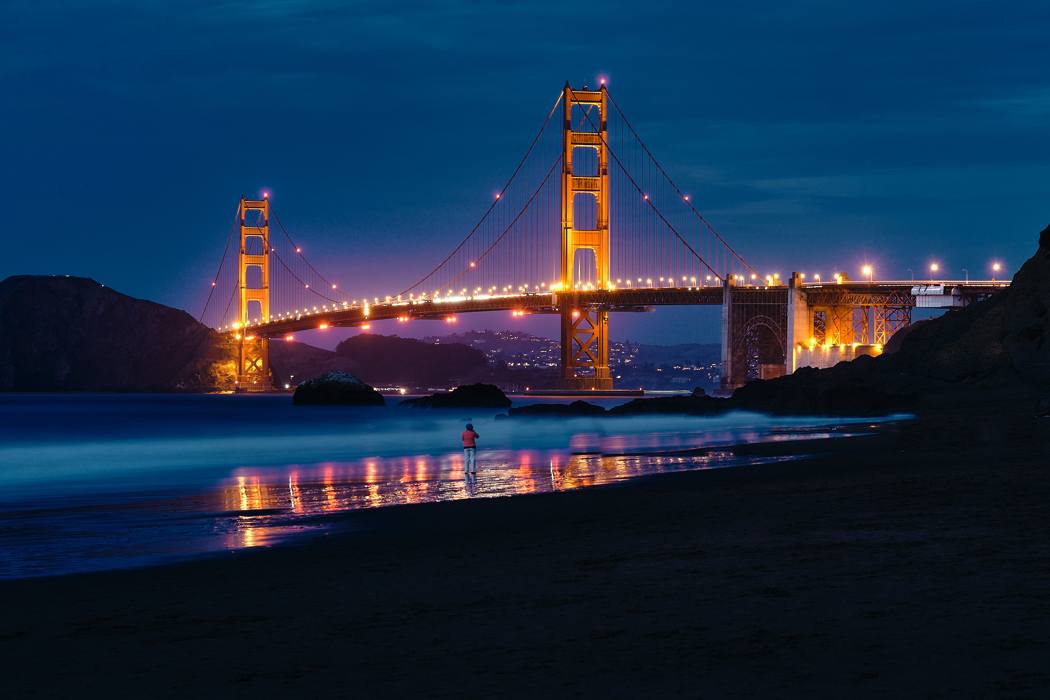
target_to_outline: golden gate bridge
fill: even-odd
[[[997,281],[877,281],[869,267],[865,279],[851,280],[841,272],[829,278],[761,274],[732,247],[663,168],[603,84],[597,90],[565,86],[512,173],[472,228],[430,272],[384,296],[353,296],[318,270],[282,223],[266,194],[259,200],[241,199],[200,319],[236,340],[238,389],[250,392],[270,389],[269,342],[293,339],[296,332],[337,327],[368,327],[372,321],[426,319],[454,321],[458,314],[489,311],[561,316],[561,373],[564,389],[607,390],[614,388],[609,365],[609,313],[642,311],[665,305],[713,305],[722,309],[722,384],[728,390],[751,379],[778,376],[804,366],[825,366],[863,354],[878,354],[893,333],[912,322],[912,308],[963,306],[1009,284]]]

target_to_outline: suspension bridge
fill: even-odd
[[[503,187],[470,231],[428,273],[381,296],[354,296],[331,281],[306,255],[279,218],[268,196],[255,200],[241,199],[200,320],[236,340],[238,388],[247,392],[270,389],[269,345],[272,340],[291,340],[295,332],[336,327],[366,327],[377,320],[452,319],[463,313],[500,311],[560,315],[562,388],[600,391],[614,388],[609,365],[610,313],[647,311],[666,305],[720,305],[722,313],[722,385],[729,390],[751,379],[778,376],[804,366],[826,366],[864,354],[878,354],[893,333],[912,322],[912,309],[963,306],[1007,286],[998,281],[876,281],[869,267],[865,279],[853,280],[841,273],[825,279],[760,274],[714,227],[664,169],[605,87],[574,89],[567,83]]]

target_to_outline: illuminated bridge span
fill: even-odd
[[[270,388],[269,342],[306,330],[343,326],[362,327],[379,320],[453,319],[461,313],[504,310],[517,314],[555,314],[561,316],[561,373],[566,389],[611,389],[608,327],[610,313],[646,311],[662,305],[714,305],[722,307],[722,383],[730,389],[752,378],[776,376],[805,365],[823,366],[864,353],[876,354],[896,330],[910,323],[914,306],[962,306],[1005,286],[999,282],[942,282],[935,285],[895,281],[847,280],[843,274],[827,280],[761,275],[724,239],[660,165],[606,89],[573,89],[567,83],[519,163],[476,224],[431,271],[385,296],[359,297],[337,286],[310,261],[277,216],[267,196],[260,200],[242,199],[201,318],[214,327],[233,335],[238,345],[238,387],[244,391]]]

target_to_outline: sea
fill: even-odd
[[[598,486],[665,472],[738,467],[791,457],[743,457],[733,453],[733,445],[857,436],[873,419],[775,417],[742,411],[713,417],[657,416],[505,419],[498,409],[440,410],[400,407],[400,397],[389,397],[387,407],[294,406],[289,395],[68,394],[0,394],[0,579],[24,578],[153,565],[261,547],[284,546],[338,530],[347,519],[327,517],[355,510],[474,498],[497,498]],[[480,433],[476,477],[464,476],[459,436],[468,421]],[[573,399],[513,397],[515,405]],[[628,399],[610,398],[594,401],[609,408]]]

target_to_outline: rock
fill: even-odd
[[[385,400],[380,393],[351,374],[339,371],[331,371],[320,377],[303,382],[296,388],[292,402],[297,405],[385,405]]]
[[[604,415],[606,412],[604,408],[581,400],[577,400],[567,404],[556,403],[534,404],[510,409],[509,417],[545,417],[568,416],[587,416]]]
[[[473,384],[458,387],[450,392],[442,392],[414,399],[406,399],[400,405],[418,408],[509,408],[512,403],[503,392],[497,386],[489,384]]]
[[[697,398],[706,396],[706,391],[701,387],[696,387],[692,390],[691,395],[693,398]]]

